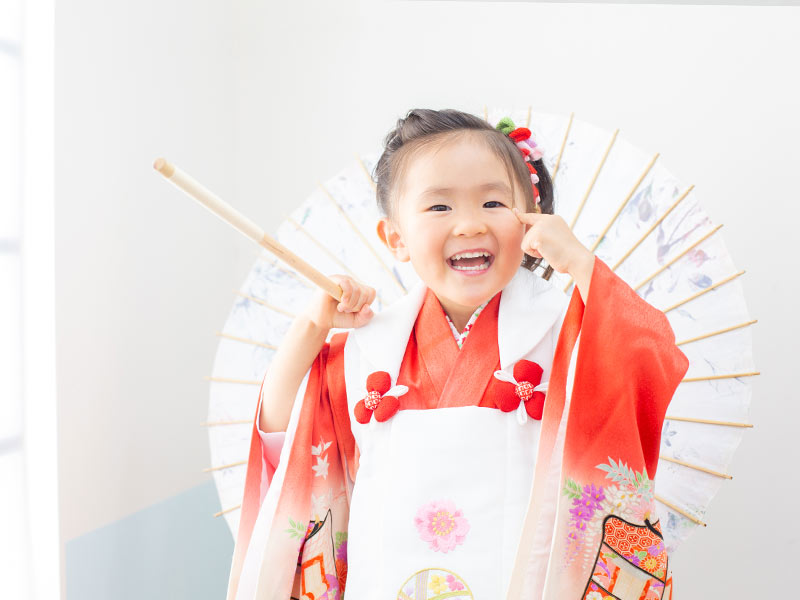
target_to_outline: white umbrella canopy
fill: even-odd
[[[729,477],[728,466],[747,426],[754,368],[749,316],[737,270],[726,249],[720,230],[702,209],[697,193],[671,175],[657,155],[644,152],[620,136],[569,116],[497,108],[484,110],[484,117],[492,124],[509,115],[517,126],[529,126],[554,179],[555,209],[572,227],[577,237],[654,307],[664,310],[675,332],[678,344],[690,361],[689,371],[671,401],[662,435],[661,458],[655,484],[658,514],[668,551],[672,552],[701,524],[712,497]],[[208,428],[214,477],[224,515],[234,536],[237,530],[252,426],[259,386],[276,348],[295,314],[310,300],[314,285],[263,250],[236,295],[232,309],[222,331],[211,378]],[[398,298],[419,279],[409,263],[396,263],[374,233],[379,216],[371,174],[381,150],[360,156],[317,189],[279,226],[276,239],[325,274],[347,273],[377,289],[376,313]],[[567,275],[554,272],[550,279],[570,294],[572,282]]]

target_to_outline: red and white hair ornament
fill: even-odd
[[[504,117],[498,123],[495,128],[509,137],[515,144],[522,155],[530,172],[535,204],[538,205],[540,200],[538,187],[539,179],[537,171],[532,163],[535,161],[540,160],[543,156],[534,139],[530,130],[525,127],[516,127],[513,122],[509,117]]]

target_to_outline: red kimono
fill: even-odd
[[[276,445],[263,442],[257,431],[260,397],[255,420],[240,524],[228,590],[228,599],[342,598],[348,581],[348,528],[361,531],[358,564],[371,561],[364,542],[370,502],[361,501],[358,515],[349,513],[360,471],[363,498],[377,498],[366,483],[372,470],[359,470],[361,447],[370,448],[370,457],[386,456],[392,434],[374,440],[394,422],[397,428],[425,415],[453,414],[486,426],[486,434],[501,438],[506,430],[523,442],[516,452],[525,466],[511,495],[529,500],[529,507],[521,506],[512,552],[497,548],[505,563],[499,575],[484,576],[480,567],[412,569],[417,551],[397,551],[390,564],[408,561],[385,587],[370,587],[369,574],[359,567],[360,582],[353,580],[354,600],[360,600],[367,589],[382,590],[375,597],[409,598],[470,597],[484,584],[496,598],[671,598],[671,579],[656,517],[653,486],[659,452],[661,428],[668,403],[688,367],[664,314],[644,301],[597,257],[586,306],[575,288],[570,299],[541,278],[521,268],[510,285],[493,298],[479,316],[462,349],[458,349],[437,299],[427,288],[410,293],[404,307],[386,309],[363,328],[335,335],[319,354],[299,389],[279,459]],[[413,524],[392,534],[398,547],[434,551],[446,562],[461,553],[469,566],[468,548],[480,539],[480,510],[465,511],[448,501],[436,500],[419,508]],[[355,415],[371,401],[376,416],[393,391],[369,389],[368,378],[385,364],[400,409],[383,422],[357,422]],[[504,493],[473,486],[475,496]],[[493,541],[485,536],[482,551],[491,554]],[[356,539],[350,539],[351,561],[356,559]],[[497,539],[508,546],[508,528]],[[519,428],[503,429],[521,416]],[[464,439],[465,450],[475,443]]]

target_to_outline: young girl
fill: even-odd
[[[653,308],[578,241],[562,218],[553,214],[553,185],[529,131],[503,119],[496,129],[477,117],[454,110],[411,110],[387,136],[385,150],[376,167],[378,204],[384,216],[377,224],[377,235],[398,261],[410,261],[421,280],[408,294],[375,316],[370,309],[375,290],[346,276],[333,276],[344,292],[339,303],[321,291],[292,324],[264,378],[256,414],[240,522],[227,599],[321,600],[377,600],[450,598],[634,599],[671,598],[671,579],[655,511],[653,484],[665,410],[688,365],[663,312]],[[544,259],[555,271],[569,273],[576,283],[570,298],[534,271]],[[331,328],[349,328],[325,342]]]

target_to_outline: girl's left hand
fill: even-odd
[[[543,257],[552,268],[561,273],[568,272],[574,276],[573,271],[581,265],[592,264],[594,256],[575,236],[566,222],[561,216],[541,213],[524,213],[512,208],[514,213],[520,222],[526,224],[526,231],[521,246],[525,253],[537,258]]]

